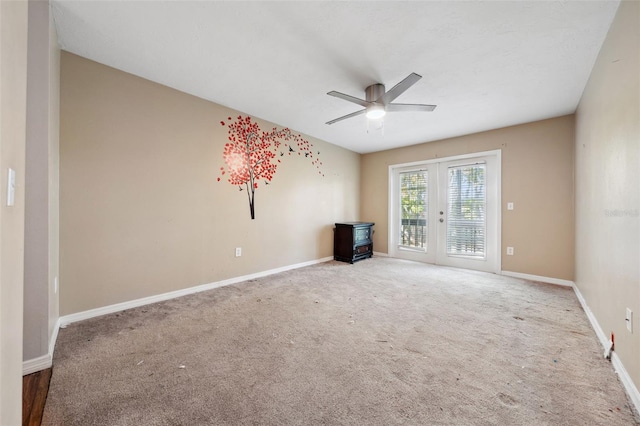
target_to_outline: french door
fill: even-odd
[[[500,150],[486,153],[440,159],[427,162],[390,166],[389,255],[393,257],[490,272],[500,272]]]

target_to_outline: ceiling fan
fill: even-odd
[[[386,93],[384,84],[374,84],[367,87],[365,91],[365,100],[360,99],[346,94],[334,91],[328,92],[327,94],[356,104],[365,108],[365,109],[328,121],[326,124],[330,125],[340,121],[366,113],[367,118],[372,119],[378,119],[383,117],[387,112],[418,111],[433,111],[437,105],[411,104],[396,104],[390,103],[423,77],[415,73],[412,73]]]

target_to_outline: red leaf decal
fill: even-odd
[[[314,159],[310,149],[313,145],[298,135],[293,134],[289,128],[279,129],[275,127],[264,132],[251,117],[239,115],[235,121],[229,116],[227,122],[221,120],[220,124],[228,126],[228,142],[224,145],[223,156],[227,167],[220,167],[222,176],[228,171],[228,182],[242,189],[251,187],[251,191],[247,191],[253,220],[254,209],[253,198],[254,192],[258,187],[259,180],[263,178],[266,184],[272,180],[280,164],[285,152],[290,156],[294,152],[298,152],[298,157],[309,158],[310,164],[319,169],[319,159]],[[295,142],[297,149],[291,148]]]

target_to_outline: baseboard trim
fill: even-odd
[[[609,338],[605,335],[595,316],[587,304],[586,301],[577,286],[573,285],[573,289],[581,305],[595,332],[598,339],[602,345],[604,349],[608,344]]]
[[[636,412],[640,413],[640,392],[633,382],[630,376],[624,367],[619,357],[615,351],[612,352],[611,360],[612,364],[633,404],[635,406]]]
[[[39,357],[24,361],[22,366],[23,376],[37,372],[52,367],[53,361],[53,355],[60,325],[60,318],[58,318],[54,326],[53,331],[50,342],[49,341],[48,353]]]
[[[320,259],[296,264],[230,279],[158,295],[122,303],[64,316],[58,318],[54,327],[48,349],[48,353],[39,357],[23,361],[22,368],[22,372],[23,376],[37,372],[52,367],[54,350],[60,328],[72,323],[83,320],[153,303],[212,289],[248,280],[262,277],[290,270],[325,262],[333,260],[333,257],[326,257]]]
[[[564,286],[573,287],[574,285],[573,281],[548,277],[534,275],[515,272],[507,271],[501,271],[501,275],[533,281],[541,282],[559,285]]]
[[[640,413],[640,393],[614,349],[611,355],[611,362],[614,368],[633,404],[637,412]],[[596,334],[596,335],[602,346],[603,350],[608,347],[609,337],[604,333],[595,316],[589,307],[577,286],[574,283],[572,286],[575,293]]]
[[[45,354],[45,355],[29,360],[23,361],[23,376],[37,372],[52,367],[52,358],[51,354]]]
[[[125,310],[172,299],[237,283],[249,280],[263,277],[283,272],[333,260],[333,256],[281,267],[252,274],[241,276],[170,292],[133,300],[67,315],[60,318],[60,326],[64,327],[72,323],[109,314]]]
[[[373,251],[373,255],[379,257],[389,257],[388,253],[385,253]]]

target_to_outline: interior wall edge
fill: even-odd
[[[50,230],[50,208],[49,179],[51,172],[49,168],[50,120],[50,86],[52,82],[49,60],[50,15],[48,2],[28,0],[28,20],[27,101],[27,117],[25,171],[25,224],[24,289],[23,359],[37,358],[47,354],[49,334],[49,278],[50,266],[49,251],[51,244],[49,240]]]
[[[47,325],[48,349],[48,354],[53,357],[53,348],[57,339],[59,319],[59,250],[60,246],[59,219],[59,156],[60,146],[59,142],[60,124],[60,48],[50,1],[48,0],[49,14],[48,28],[49,32],[49,47],[48,51],[49,57],[49,146],[49,211],[48,217],[49,221],[48,274],[48,321]]]
[[[49,340],[48,352],[44,355],[23,361],[22,368],[22,374],[23,376],[47,369],[53,367],[53,359],[55,347],[61,322],[60,323],[60,318],[57,318],[53,327],[52,333]]]
[[[2,189],[2,202],[0,206],[0,385],[0,425],[20,425],[22,416],[22,381],[21,370],[23,342],[24,248],[24,179],[25,175],[27,70],[28,5],[26,1],[0,1],[0,181]],[[6,195],[8,169],[14,170],[16,182],[14,204],[7,207]]]
[[[594,317],[606,333],[605,340],[611,334],[615,334],[615,352],[636,387],[640,387],[640,337],[639,333],[640,291],[640,194],[637,187],[640,180],[640,145],[637,140],[640,133],[640,38],[640,3],[636,1],[622,1],[600,50],[577,108],[576,113],[574,152],[575,174],[575,282]]]

